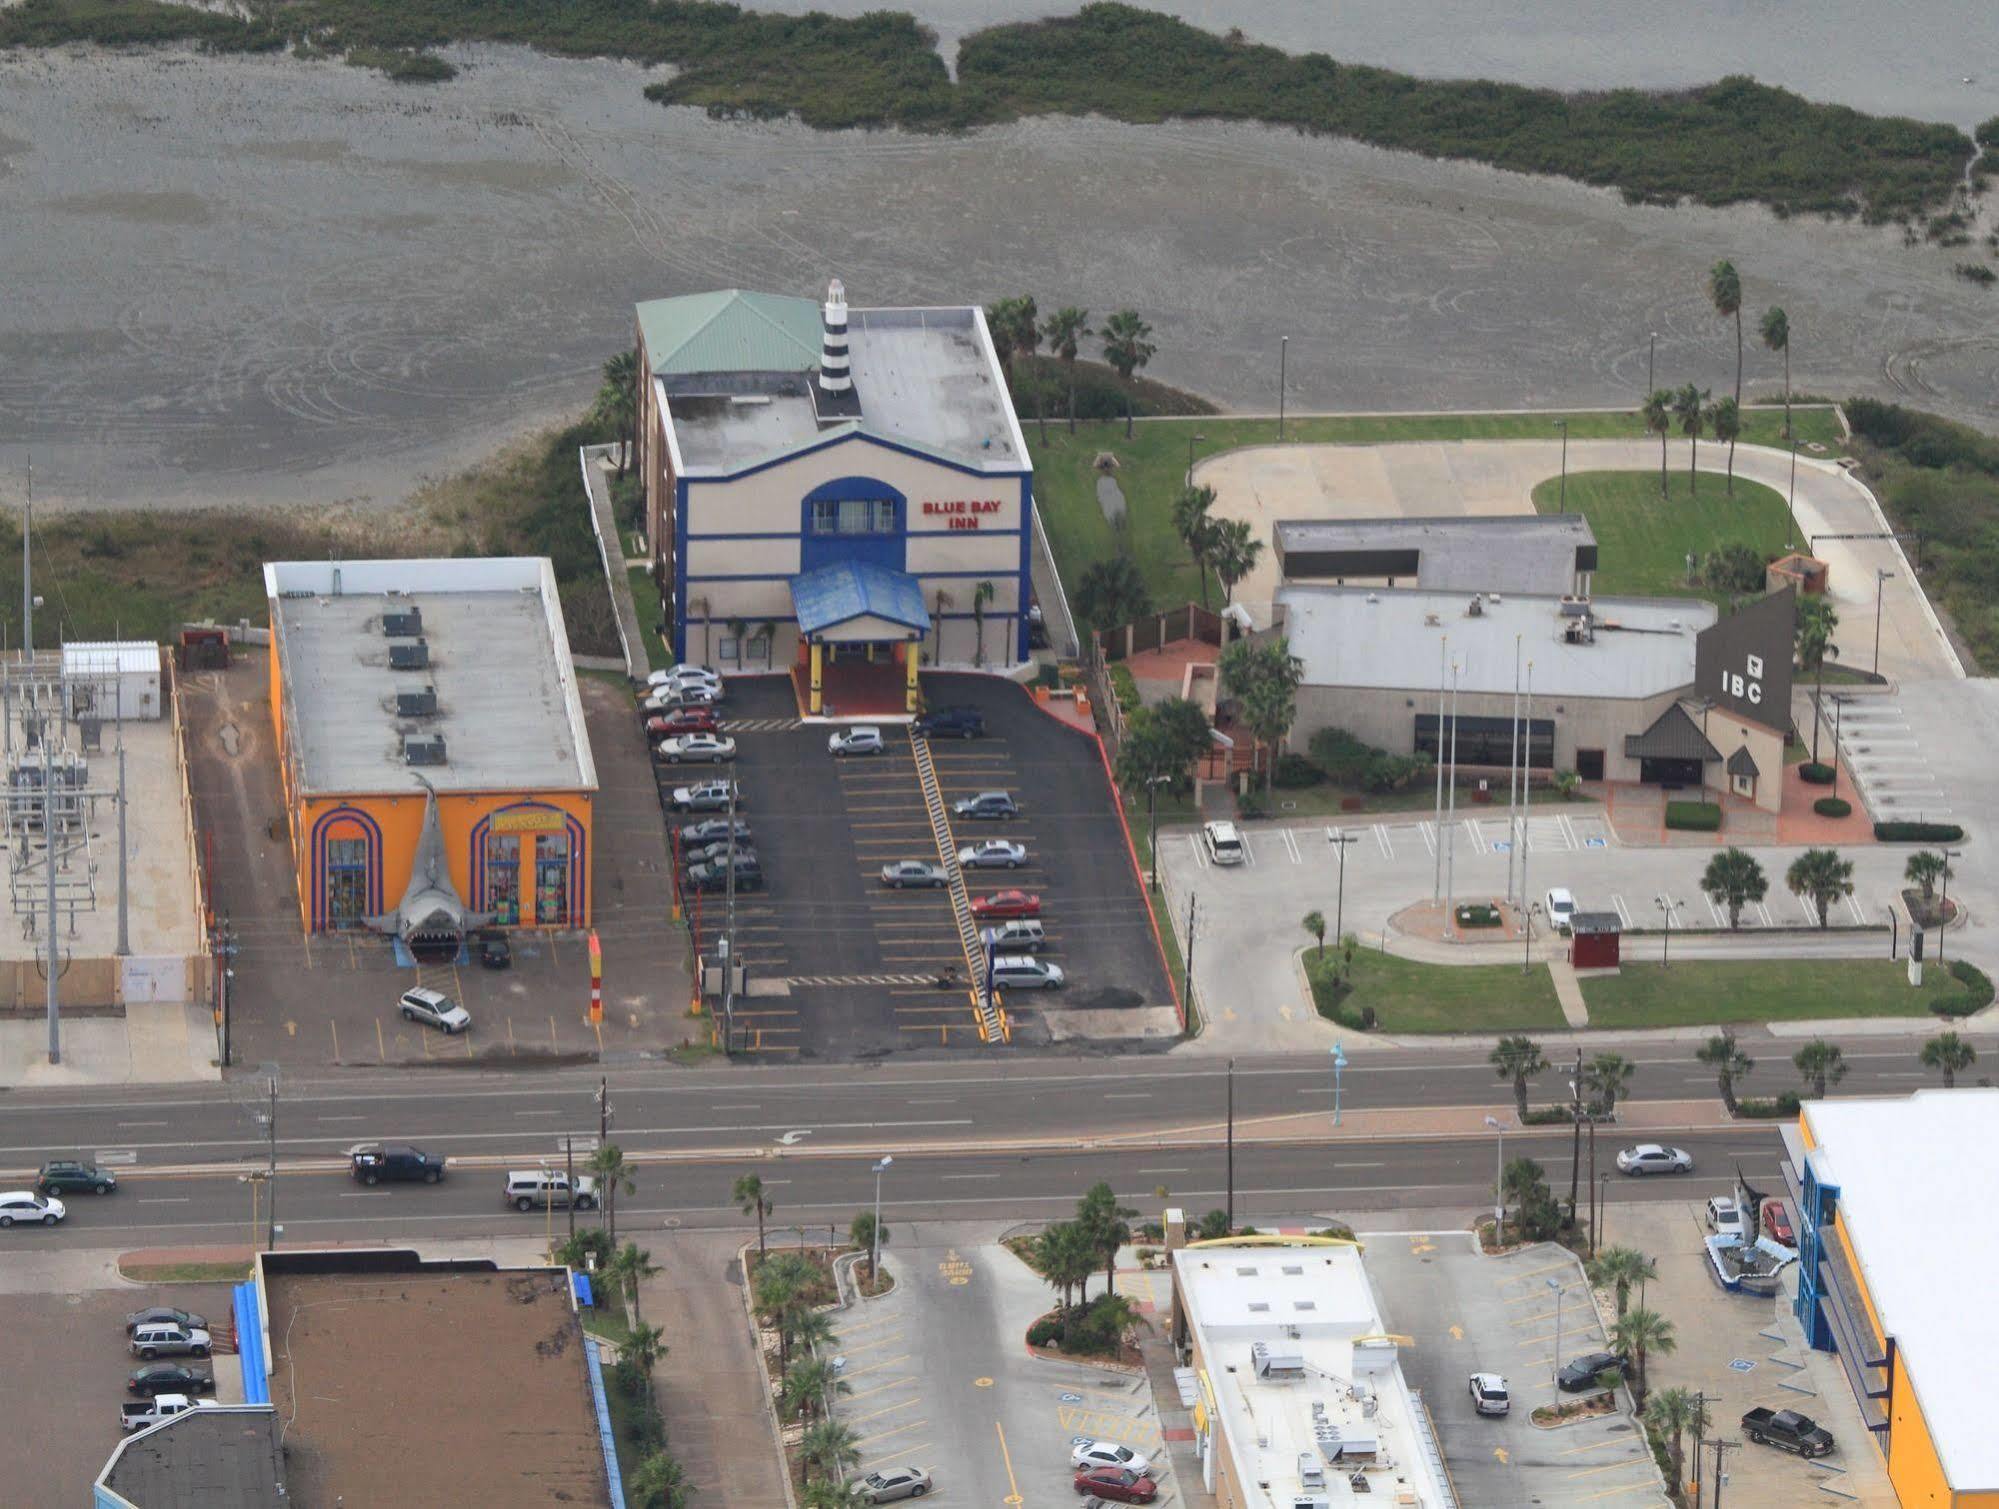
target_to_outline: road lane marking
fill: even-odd
[[[191,1197],[143,1197],[137,1202],[143,1204],[182,1203],[191,1203]]]
[[[146,1120],[142,1121],[122,1121],[117,1123],[119,1129],[165,1127],[171,1125],[170,1121],[160,1120]]]
[[[994,1173],[950,1174],[939,1176],[942,1182],[998,1179],[1001,1174]]]

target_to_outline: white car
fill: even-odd
[[[1115,1442],[1096,1440],[1079,1443],[1072,1448],[1071,1465],[1076,1468],[1116,1467],[1144,1476],[1150,1474],[1151,1462],[1145,1454]]]
[[[1026,861],[1027,853],[1025,845],[1008,840],[993,839],[963,848],[958,852],[958,861],[962,869],[995,867],[1015,869]]]
[[[1619,1172],[1632,1176],[1663,1173],[1691,1173],[1694,1167],[1692,1156],[1683,1149],[1666,1147],[1658,1144],[1644,1144],[1618,1152],[1616,1162]]]
[[[658,758],[668,764],[691,762],[723,763],[736,757],[736,741],[730,737],[711,734],[696,733],[670,738],[661,742],[657,749]]]
[[[1212,821],[1203,826],[1203,842],[1211,862],[1219,866],[1242,864],[1247,856],[1239,831],[1233,823],[1225,821]]]
[[[836,757],[882,753],[885,747],[881,728],[870,726],[858,726],[837,731],[828,737],[828,753]]]
[[[723,700],[723,688],[718,684],[690,682],[656,689],[641,702],[642,711],[647,717],[658,716],[689,708],[718,706]]]
[[[66,1207],[61,1201],[52,1197],[44,1197],[29,1191],[16,1191],[0,1194],[0,1228],[9,1227],[15,1224],[40,1224],[53,1226],[66,1217]]]
[[[1545,897],[1545,910],[1551,927],[1557,932],[1565,935],[1569,933],[1577,907],[1573,894],[1566,888],[1557,887],[1549,890]]]
[[[706,666],[687,664],[682,664],[666,669],[653,671],[647,676],[646,685],[653,688],[696,682],[719,686],[722,679],[720,673]]]
[[[418,987],[405,992],[399,999],[399,1010],[405,1020],[422,1022],[439,1028],[449,1036],[469,1029],[472,1020],[465,1008],[438,991],[425,987]]]
[[[1483,1415],[1507,1415],[1510,1410],[1510,1397],[1504,1376],[1485,1372],[1473,1372],[1469,1380],[1469,1393],[1476,1413]]]
[[[1713,1196],[1706,1202],[1705,1213],[1706,1225],[1717,1234],[1731,1236],[1740,1240],[1746,1237],[1746,1226],[1743,1212],[1733,1195]]]

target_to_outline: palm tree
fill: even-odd
[[[1684,1448],[1686,1431],[1704,1427],[1705,1419],[1696,1426],[1695,1415],[1706,1413],[1696,1396],[1681,1386],[1664,1389],[1648,1401],[1645,1413],[1648,1421],[1661,1436],[1669,1437],[1669,1456],[1672,1481],[1676,1488],[1686,1482]]]
[[[1708,413],[1709,423],[1717,442],[1726,442],[1729,446],[1726,488],[1728,495],[1732,496],[1734,446],[1741,432],[1741,411],[1735,398],[1725,396],[1711,405]]]
[[[592,1153],[586,1165],[587,1170],[597,1180],[599,1197],[605,1214],[605,1227],[614,1253],[617,1247],[616,1224],[616,1205],[619,1195],[635,1193],[635,1181],[621,1148],[616,1143],[604,1143]]]
[[[1940,852],[1924,850],[1911,854],[1905,866],[1905,880],[1920,886],[1923,901],[1927,904],[1934,898],[1937,882],[1947,874],[1948,868],[1946,856]]]
[[[1831,903],[1854,893],[1852,861],[1843,860],[1834,849],[1816,848],[1807,850],[1791,863],[1786,876],[1787,886],[1793,893],[1810,902],[1817,914],[1820,928],[1828,926]]]
[[[1092,562],[1081,574],[1073,602],[1076,612],[1091,629],[1107,631],[1131,622],[1150,611],[1151,600],[1142,572],[1130,556],[1121,552]]]
[[[973,610],[977,634],[977,653],[975,664],[983,667],[984,661],[983,638],[986,605],[995,599],[996,591],[994,584],[991,580],[980,580],[975,587],[973,597]]]
[[[1518,1114],[1524,1124],[1528,1111],[1528,1081],[1546,1070],[1549,1066],[1538,1044],[1524,1035],[1512,1035],[1501,1038],[1491,1052],[1488,1060],[1500,1078],[1511,1080]]]
[[[629,1328],[620,1350],[619,1367],[627,1369],[628,1385],[635,1381],[649,1399],[652,1395],[654,1368],[667,1351],[660,1328],[640,1323]]]
[[[1584,1076],[1595,1109],[1605,1115],[1613,1113],[1620,1099],[1628,1092],[1637,1065],[1614,1051],[1599,1054],[1585,1065]]]
[[[1208,608],[1208,559],[1214,546],[1214,523],[1209,515],[1216,498],[1215,489],[1207,486],[1187,486],[1176,498],[1173,511],[1173,526],[1177,535],[1186,545],[1197,569],[1203,609]]]
[[[1814,1099],[1824,1099],[1829,1085],[1839,1084],[1848,1071],[1839,1047],[1820,1038],[1815,1038],[1798,1049],[1793,1058],[1793,1062]]]
[[[1969,1068],[1976,1062],[1976,1054],[1971,1044],[1954,1031],[1946,1031],[1924,1043],[1919,1057],[1924,1067],[1941,1071],[1945,1089],[1954,1088],[1956,1074]]]
[[[1110,316],[1101,332],[1105,359],[1116,370],[1123,381],[1125,397],[1126,439],[1132,438],[1132,407],[1130,385],[1136,372],[1148,363],[1156,348],[1149,341],[1152,330],[1135,311],[1121,310]]]
[[[625,1500],[630,1509],[684,1509],[693,1494],[682,1467],[668,1452],[660,1450],[645,1458],[624,1481]]]
[[[1322,956],[1327,923],[1323,913],[1316,909],[1305,914],[1301,924],[1304,930],[1316,939],[1316,956]]]
[[[1225,590],[1225,603],[1232,603],[1234,587],[1254,569],[1264,550],[1264,541],[1254,538],[1252,527],[1248,521],[1232,519],[1218,522],[1212,526],[1211,548],[1214,569]]]
[[[1673,1323],[1652,1310],[1641,1307],[1625,1312],[1611,1329],[1611,1336],[1619,1350],[1631,1358],[1635,1366],[1634,1394],[1637,1405],[1641,1410],[1645,1407],[1648,1358],[1651,1354],[1670,1355],[1678,1346]]]
[[[1734,320],[1737,352],[1734,398],[1740,408],[1743,364],[1743,340],[1741,315],[1742,291],[1740,277],[1731,262],[1724,260],[1715,263],[1709,274],[1708,292],[1717,314]]]
[[[1599,1288],[1614,1289],[1617,1313],[1621,1318],[1627,1311],[1632,1286],[1644,1283],[1657,1276],[1656,1263],[1635,1249],[1624,1247],[1605,1247],[1587,1266],[1589,1280]]]
[[[602,371],[606,392],[605,415],[617,424],[619,433],[618,475],[623,476],[628,470],[631,453],[636,450],[636,433],[638,417],[638,385],[640,372],[637,350],[620,351],[605,362]],[[608,397],[614,391],[616,398]]]
[[[1013,384],[1013,364],[1015,355],[1031,353],[1039,341],[1038,312],[1031,294],[1000,299],[987,307],[986,315],[989,332],[1009,387]]]
[[[1076,365],[1081,340],[1095,333],[1089,325],[1087,310],[1066,305],[1050,316],[1042,331],[1050,350],[1064,365],[1067,381],[1067,417],[1070,434],[1075,434]]]
[[[1690,441],[1690,495],[1697,495],[1697,459],[1698,441],[1705,425],[1705,406],[1709,395],[1707,390],[1703,390],[1690,383],[1675,391],[1673,398],[1673,412],[1683,433]]]
[[[739,1177],[733,1185],[732,1198],[743,1215],[755,1214],[758,1227],[758,1246],[760,1255],[766,1251],[765,1219],[774,1212],[774,1203],[766,1193],[762,1179],[752,1172]]]
[[[1502,1205],[1509,1204],[1514,1208],[1514,1226],[1516,1235],[1524,1236],[1523,1225],[1527,1207],[1538,1199],[1549,1199],[1543,1168],[1532,1158],[1518,1157],[1506,1163],[1502,1171],[1499,1191]],[[1496,1240],[1502,1234],[1495,1233]]]
[[[1081,1225],[1075,1221],[1065,1221],[1048,1226],[1035,1241],[1035,1256],[1044,1280],[1057,1290],[1061,1309],[1072,1309],[1072,1297],[1080,1292],[1086,1298],[1088,1280],[1095,1270],[1097,1255]]]
[[[1759,862],[1741,849],[1732,846],[1714,855],[1703,874],[1701,888],[1710,898],[1727,909],[1730,929],[1738,929],[1741,910],[1748,904],[1761,902],[1767,893],[1767,879]]]
[[[1661,500],[1669,497],[1667,466],[1667,443],[1671,428],[1675,395],[1670,390],[1660,389],[1650,394],[1640,410],[1647,432],[1657,434],[1661,444]]]
[[[1816,670],[1813,728],[1812,763],[1818,763],[1820,717],[1819,712],[1823,705],[1823,672],[1826,655],[1838,658],[1839,652],[1833,640],[1839,621],[1839,615],[1831,600],[1822,593],[1797,599],[1794,639],[1800,668]]]
[[[1765,310],[1760,323],[1761,339],[1769,350],[1782,353],[1784,361],[1785,436],[1787,440],[1792,438],[1791,401],[1791,388],[1789,364],[1790,336],[1786,312],[1780,307],[1773,306]]]
[[[872,1211],[862,1210],[851,1219],[849,1230],[849,1239],[852,1246],[869,1254],[869,1282],[875,1280],[874,1263],[880,1247],[889,1245],[890,1230],[886,1223],[881,1223]]]
[[[640,1250],[635,1243],[627,1242],[612,1258],[607,1266],[607,1273],[621,1292],[628,1298],[634,1320],[642,1322],[642,1311],[639,1296],[639,1286],[645,1280],[657,1275],[660,1269],[651,1261],[649,1251]]]
[[[830,1360],[814,1357],[800,1357],[785,1373],[780,1392],[780,1402],[787,1415],[802,1418],[815,1417],[829,1409],[832,1396],[852,1394],[852,1385],[836,1374]]]
[[[1695,1052],[1697,1061],[1715,1069],[1720,1097],[1730,1115],[1737,1113],[1736,1082],[1753,1071],[1754,1061],[1741,1050],[1732,1032],[1724,1032],[1710,1037],[1704,1046]]]
[[[941,633],[946,607],[954,605],[955,599],[944,589],[940,587],[936,590],[935,599],[936,605],[934,620],[936,632],[932,658],[933,663],[941,663]]]
[[[801,1455],[809,1476],[811,1469],[816,1468],[828,1479],[837,1479],[845,1469],[858,1463],[860,1455],[853,1431],[842,1422],[829,1418],[817,1422],[805,1432],[800,1442]]]
[[[813,1352],[832,1343],[835,1338],[831,1317],[826,1311],[802,1305],[794,1308],[790,1318],[790,1333],[792,1350]]]
[[[1089,1245],[1098,1256],[1106,1275],[1106,1295],[1115,1295],[1115,1261],[1118,1250],[1132,1239],[1129,1220],[1139,1214],[1135,1209],[1119,1206],[1109,1182],[1099,1181],[1079,1200],[1077,1221]]]

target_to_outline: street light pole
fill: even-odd
[[[1561,431],[1561,475],[1558,507],[1558,511],[1566,511],[1566,455],[1569,425],[1566,417],[1556,421]]]
[[[1227,1124],[1226,1147],[1226,1223],[1230,1234],[1234,1231],[1233,1208],[1234,1187],[1233,1183],[1234,1161],[1233,1132],[1234,1128],[1233,1105],[1233,1088],[1234,1058],[1229,1058],[1227,1068]]]
[[[880,1238],[881,1182],[884,1171],[891,1166],[894,1160],[892,1155],[884,1155],[873,1167],[875,1182],[873,1227],[871,1231],[871,1248],[869,1278],[870,1283],[878,1283],[878,1269]]]
[[[1792,544],[1795,545],[1795,538],[1798,533],[1795,509],[1795,491],[1798,442],[1794,436],[1790,444],[1790,471],[1789,494],[1787,505],[1793,536]],[[1807,547],[1808,553],[1812,545],[1808,539]]]
[[[1655,904],[1661,911],[1663,920],[1662,935],[1662,969],[1669,966],[1670,934],[1673,924],[1674,913],[1681,904],[1673,901],[1666,893],[1655,896]]]
[[[1157,849],[1156,791],[1159,785],[1172,779],[1169,775],[1159,775],[1147,779],[1150,835],[1149,839],[1151,858],[1149,886],[1151,891],[1157,892],[1159,887]]]
[[[1883,585],[1887,579],[1894,577],[1897,573],[1884,568],[1877,568],[1877,597],[1872,668],[1872,673],[1878,676]]]
[[[1339,1127],[1341,1120],[1341,1074],[1347,1062],[1341,1043],[1336,1041],[1332,1054],[1332,1063],[1334,1075],[1333,1125]]]
[[[1839,798],[1838,787],[1840,756],[1840,726],[1844,703],[1849,699],[1849,694],[1837,693],[1830,694],[1835,707],[1834,732],[1834,742],[1832,750],[1832,762],[1833,777],[1830,795],[1835,799]]]
[[[1562,1304],[1564,1296],[1564,1290],[1560,1280],[1553,1278],[1543,1280],[1549,1288],[1555,1292],[1557,1300],[1557,1328],[1551,1369],[1558,1392],[1561,1361]]]
[[[1337,847],[1339,866],[1336,900],[1335,941],[1343,940],[1344,857],[1347,846],[1359,841],[1356,837],[1345,834],[1343,829],[1332,829],[1328,835],[1329,842]]]
[[[1207,437],[1200,433],[1191,433],[1188,440],[1187,485],[1192,486],[1192,470],[1194,463],[1194,448],[1196,444],[1205,442]]]
[[[1961,855],[1962,851],[1945,848],[1942,852],[1945,862],[1942,878],[1942,891],[1939,908],[1939,936],[1936,961],[1940,968],[1944,962],[1944,941],[1949,918],[1948,907],[1948,882],[1950,871],[1950,861]]]
[[[1652,392],[1656,391],[1655,372],[1656,343],[1658,338],[1657,332],[1653,330],[1650,334],[1648,346],[1648,376],[1646,397],[1648,401]]]
[[[1485,1115],[1484,1120],[1486,1126],[1495,1130],[1498,1134],[1495,1161],[1494,1214],[1494,1245],[1500,1245],[1503,1237],[1503,1166],[1504,1125],[1495,1116]]]
[[[1280,405],[1278,438],[1281,442],[1285,437],[1286,392],[1288,363],[1288,336],[1283,336],[1280,342]]]

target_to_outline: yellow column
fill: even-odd
[[[809,701],[808,710],[811,715],[819,715],[822,710],[823,649],[821,642],[813,641],[810,645]]]
[[[921,658],[917,641],[911,640],[902,645],[906,672],[906,711],[914,716],[919,710],[920,697],[918,675]]]

